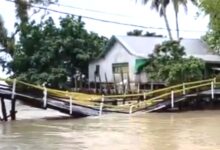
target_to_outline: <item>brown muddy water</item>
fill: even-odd
[[[131,115],[113,114],[100,117],[91,117],[76,119],[57,119],[60,117],[65,117],[61,113],[50,110],[44,111],[46,110],[35,109],[18,104],[18,121],[12,122],[0,122],[0,150],[88,150],[167,150],[220,150],[220,111],[193,111],[177,113],[140,113]],[[51,120],[52,115],[57,117]],[[50,119],[45,119],[44,117],[48,118],[49,116]]]

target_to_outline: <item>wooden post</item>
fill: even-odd
[[[138,84],[137,87],[138,85],[137,89],[137,93],[140,93],[140,82],[138,80]]]
[[[204,79],[208,78],[207,77],[207,64],[205,63],[204,75]]]
[[[106,92],[109,93],[111,93],[109,91],[111,90],[109,88],[107,75],[105,72],[105,81],[106,87],[105,85],[106,89]]]
[[[137,93],[140,93],[140,74],[137,74],[137,81],[136,79],[137,87]]]
[[[154,89],[154,84],[152,80],[151,83],[151,88],[150,86],[152,92]]]
[[[99,85],[100,93],[103,94],[101,83],[102,82],[100,74],[99,75]]]
[[[83,86],[82,79],[82,74],[80,74],[79,89],[80,90],[82,90]]]
[[[121,68],[121,72],[120,70],[122,84],[123,93],[125,93],[125,88],[124,79],[123,70]]]
[[[113,72],[113,76],[114,84],[115,94],[119,94],[118,93],[117,85],[115,75]]]
[[[75,75],[74,80],[75,84],[75,88],[74,88],[76,93],[77,89],[77,77]]]
[[[213,79],[214,89],[216,86],[216,78]]]
[[[3,95],[1,98],[1,102],[2,112],[3,120],[5,121],[9,120],[7,118],[7,113],[5,103]]]
[[[95,93],[97,93],[97,84],[96,77],[97,77],[95,73],[94,75],[95,87]]]
[[[127,81],[128,87],[128,91],[131,91],[130,80],[129,71],[127,74]]]
[[[139,74],[139,93],[141,93],[141,84],[142,86],[141,74]]]
[[[89,93],[91,91],[90,82],[88,79],[88,87]]]
[[[14,99],[11,99],[11,111],[10,112],[11,116],[11,120],[16,120],[16,112],[15,108],[16,104],[16,98],[12,98]]]

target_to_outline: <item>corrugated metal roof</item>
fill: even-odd
[[[218,55],[206,54],[204,55],[193,55],[194,57],[204,60],[205,62],[214,63],[220,63],[220,56]]]
[[[160,44],[164,41],[169,39],[157,37],[147,37],[129,36],[116,36],[116,39],[125,47],[134,55],[142,57],[148,57],[149,54],[152,54],[154,49],[155,45]],[[185,49],[186,55],[190,56],[201,55],[212,55],[212,53],[210,52],[208,47],[202,40],[198,39],[182,39],[181,41],[181,45],[185,47]],[[215,54],[213,57],[216,56]],[[210,58],[209,56],[208,58]]]
[[[115,42],[119,42],[130,54],[140,58],[148,58],[148,55],[153,53],[154,48],[157,44],[161,44],[164,40],[165,41],[170,39],[159,37],[153,37],[133,36],[112,36],[112,37],[108,43],[105,50],[102,53],[95,61],[106,55],[111,49]],[[181,41],[181,45],[185,47],[185,51],[186,55],[185,57],[193,56],[197,58],[199,58],[207,62],[214,63],[220,63],[220,56],[212,53],[209,49],[206,43],[199,39],[182,39]]]

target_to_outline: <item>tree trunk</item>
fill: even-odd
[[[168,33],[170,41],[171,40],[173,40],[172,33],[171,35],[171,30],[169,24],[166,12],[166,10],[165,6],[162,6],[163,11],[163,15],[165,22]]]
[[[179,12],[175,11],[175,15],[176,23],[176,30],[177,38],[178,42],[180,38],[179,35],[179,26],[178,17],[178,13]]]

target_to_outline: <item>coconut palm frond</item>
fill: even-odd
[[[4,25],[4,22],[1,16],[0,17],[0,44],[4,47],[6,47],[7,43],[7,31]]]
[[[25,0],[15,0],[16,12],[16,17],[20,19],[21,22],[27,22],[28,20],[28,12],[29,6],[27,1]]]

